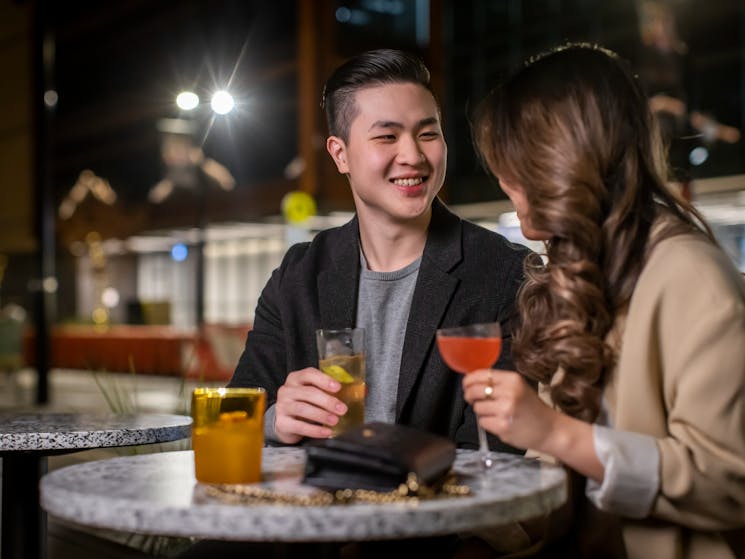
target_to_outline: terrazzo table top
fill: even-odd
[[[401,503],[375,504],[370,503],[309,506],[270,503],[250,504],[229,504],[207,495],[206,486],[195,481],[192,451],[179,451],[109,459],[70,466],[46,474],[41,480],[41,505],[48,513],[76,524],[140,533],[245,541],[343,541],[398,538],[452,533],[522,520],[546,513],[560,506],[566,499],[566,477],[563,469],[510,455],[498,455],[495,466],[485,475],[480,470],[476,451],[459,451],[453,468],[471,488],[471,495]],[[301,492],[308,488],[300,484],[306,454],[300,448],[264,448],[262,464],[263,486]]]
[[[191,418],[187,416],[166,414],[99,414],[77,413],[0,413],[0,455],[12,451],[37,451],[49,453],[82,449],[136,445],[166,442],[190,437]]]
[[[46,533],[46,517],[39,507],[39,480],[47,468],[47,456],[94,448],[129,446],[173,441],[190,436],[191,417],[166,414],[93,414],[44,412],[24,413],[0,413],[0,456],[2,460],[2,556],[11,558],[46,559],[46,546],[42,543]]]

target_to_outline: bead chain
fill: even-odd
[[[382,492],[360,489],[340,489],[333,492],[318,489],[309,495],[300,495],[254,485],[234,484],[225,484],[205,485],[205,493],[223,502],[231,504],[252,504],[265,503],[288,504],[299,506],[328,506],[336,504],[369,503],[377,503],[381,504],[399,502],[415,503],[422,499],[468,496],[471,492],[468,485],[456,483],[456,476],[450,473],[439,486],[429,486],[419,483],[416,475],[410,472],[405,483],[400,484],[398,488],[389,492]]]

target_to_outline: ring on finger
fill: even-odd
[[[493,397],[494,389],[492,385],[490,384],[484,387],[484,394],[485,398],[490,399],[494,398]]]

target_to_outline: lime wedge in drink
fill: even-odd
[[[334,379],[344,384],[353,383],[354,379],[350,373],[342,367],[338,365],[328,365],[321,368],[323,372],[330,376]]]

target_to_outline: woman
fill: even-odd
[[[658,139],[644,94],[624,63],[612,52],[589,45],[567,45],[531,61],[481,103],[473,121],[474,140],[484,162],[515,206],[525,238],[546,242],[547,265],[529,264],[519,299],[521,324],[512,343],[517,372],[485,370],[464,377],[464,392],[484,427],[509,444],[553,457],[586,479],[585,495],[595,507],[618,518],[628,557],[736,557],[745,552],[745,282],[726,255],[718,247],[702,218],[686,201],[665,186]],[[522,378],[538,381],[540,397]]]

